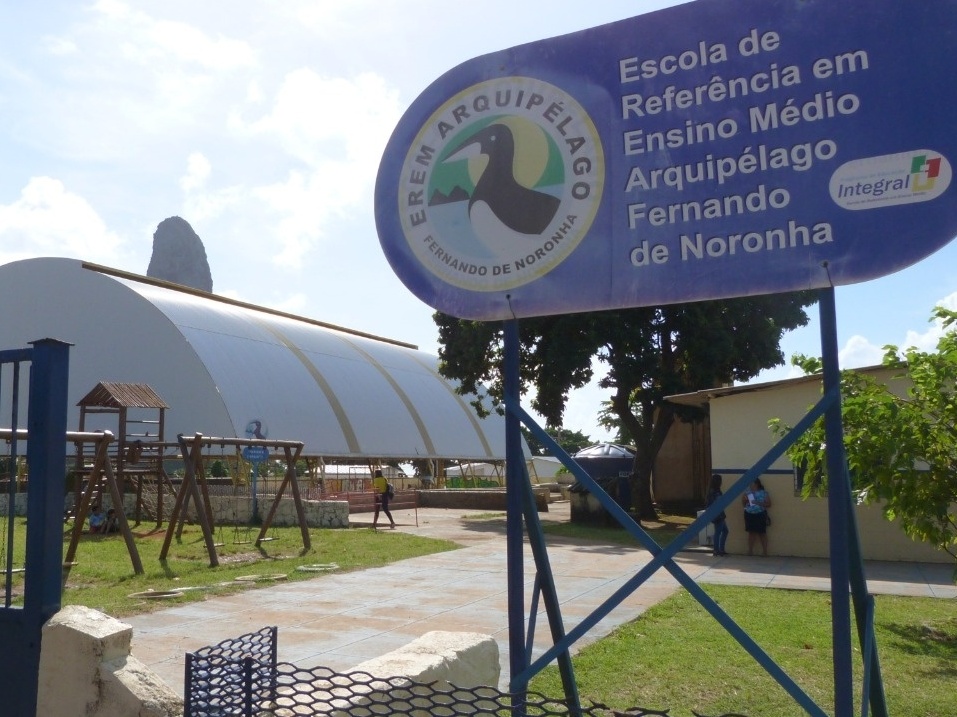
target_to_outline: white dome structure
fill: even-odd
[[[251,438],[256,428],[269,439],[303,441],[302,455],[342,460],[389,460],[434,459],[487,461],[504,459],[504,419],[494,413],[480,419],[466,397],[457,394],[452,384],[438,374],[437,358],[408,345],[69,258],[37,258],[0,265],[0,295],[4,309],[0,314],[0,349],[21,348],[38,339],[53,338],[71,343],[68,427],[76,427],[79,413],[76,403],[101,381],[147,384],[171,406],[166,415],[166,434]]]

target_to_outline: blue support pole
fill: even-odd
[[[253,524],[260,524],[262,521],[259,513],[258,498],[258,493],[259,461],[253,461],[253,470],[251,478],[252,498],[252,515],[251,519]]]
[[[845,466],[841,404],[837,400],[825,413],[825,432],[828,481],[829,546],[830,552],[833,673],[835,717],[853,717],[852,659],[849,584],[849,534],[847,517],[850,510],[849,501],[850,491],[846,483],[848,476]],[[834,288],[821,290],[819,303],[824,392],[839,391],[840,381]]]
[[[546,611],[553,645],[564,641],[565,633],[557,590],[547,553],[543,529],[539,518],[532,488],[525,467],[523,454],[522,468],[523,506],[526,530],[536,567],[535,599],[540,589]],[[556,656],[566,702],[570,717],[581,717],[580,697],[569,650],[565,648]],[[534,599],[529,614],[526,667],[532,653],[534,632],[533,627],[538,604]],[[523,678],[512,675],[513,681],[522,682]]]
[[[525,645],[524,562],[523,517],[522,513],[524,460],[521,444],[520,421],[513,413],[507,412],[505,417],[506,443],[506,486],[507,528],[506,539],[510,677],[512,678],[511,691],[516,695],[512,708],[512,714],[516,717],[525,714],[525,694],[527,690],[527,679],[514,681],[515,677],[523,674],[528,664],[528,658]],[[504,349],[503,384],[505,396],[515,401],[519,401],[520,391],[519,358],[519,336],[517,319],[504,322]]]

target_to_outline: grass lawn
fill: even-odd
[[[788,694],[683,590],[600,641],[583,649],[573,660],[583,706],[595,701],[623,711],[635,706],[668,711],[673,715],[738,713],[758,717],[790,717],[804,713]],[[889,714],[928,717],[952,717],[957,714],[957,607],[952,600],[877,595],[875,627]],[[830,605],[828,593],[704,585],[704,588],[826,713],[832,713],[832,682]],[[557,668],[551,666],[532,680],[531,690],[552,696],[563,694]],[[860,710],[861,676],[855,629],[855,709]]]
[[[378,566],[415,556],[456,549],[455,543],[389,531],[374,532],[370,529],[310,529],[312,549],[303,551],[301,532],[298,527],[269,529],[268,539],[258,549],[251,541],[258,536],[258,528],[250,531],[224,526],[216,531],[219,567],[211,568],[199,526],[186,526],[179,541],[173,537],[167,562],[160,563],[159,556],[166,530],[155,531],[152,524],[132,528],[145,573],[136,577],[122,535],[84,535],[79,545],[75,565],[64,571],[63,605],[77,604],[87,606],[116,617],[139,614],[185,602],[201,600],[208,595],[222,595],[263,586],[278,580],[294,580],[314,578],[326,574]],[[18,517],[15,527],[14,564],[22,565],[25,539],[25,520]],[[137,593],[173,591],[183,591],[181,596],[161,599],[137,596]],[[22,591],[22,573],[14,577],[13,592]],[[71,537],[67,531],[64,535],[64,553]]]

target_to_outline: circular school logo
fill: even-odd
[[[603,149],[593,122],[574,98],[549,83],[526,77],[505,77],[476,84],[447,101],[423,125],[406,156],[398,189],[399,210],[404,236],[416,258],[431,273],[451,285],[474,291],[498,291],[520,286],[546,274],[567,258],[586,234],[600,205],[605,173]]]

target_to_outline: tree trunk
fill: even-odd
[[[636,452],[630,479],[633,506],[638,520],[656,520],[658,516],[653,502],[651,478],[654,464],[658,452],[674,420],[673,410],[665,404],[656,411],[653,403],[641,404],[641,415],[637,416],[632,411],[632,406],[629,395],[619,391],[612,397],[612,407],[624,427],[635,442]]]
[[[641,421],[635,420],[634,436],[636,447],[636,454],[630,479],[632,487],[632,500],[638,520],[657,520],[658,516],[652,496],[652,473],[657,455],[674,421],[674,411],[664,404],[656,413],[649,407]],[[651,426],[650,430],[645,426]]]
[[[633,464],[633,471],[630,477],[632,489],[632,498],[634,507],[638,520],[657,520],[659,516],[655,508],[651,491],[651,477],[653,460],[649,460],[644,450],[637,450]]]

